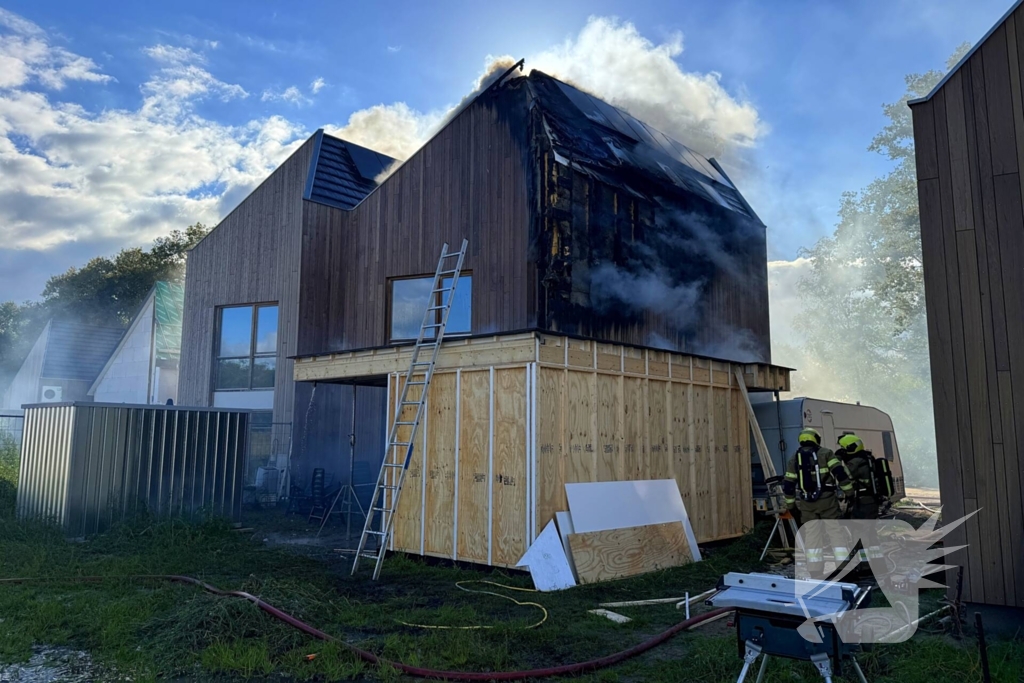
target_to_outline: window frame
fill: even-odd
[[[393,331],[394,283],[409,280],[426,280],[433,281],[434,274],[418,274],[414,275],[392,277],[387,279],[387,290],[386,331],[388,344],[402,344],[416,341],[416,337],[400,338],[394,337]],[[472,335],[473,319],[472,290],[471,290],[469,305],[469,330],[462,332],[445,332],[445,338],[464,338]],[[460,283],[464,278],[472,279],[472,270],[462,270],[459,276]],[[441,305],[441,293],[434,293],[434,305]],[[435,312],[435,323],[440,323],[440,310]]]
[[[212,376],[211,382],[213,392],[274,391],[277,381],[277,364],[278,348],[276,344],[273,352],[257,352],[257,339],[259,328],[259,310],[265,308],[277,308],[277,314],[276,332],[280,332],[280,307],[279,302],[260,302],[258,303],[236,304],[217,306],[215,312],[215,325]],[[223,311],[230,309],[242,309],[247,308],[251,310],[250,325],[249,352],[247,356],[220,356],[221,350],[223,327]],[[223,388],[219,386],[220,362],[227,360],[248,360],[248,382],[246,387]],[[253,387],[253,373],[257,359],[267,359],[274,358],[274,385],[267,387]]]

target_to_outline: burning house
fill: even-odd
[[[739,378],[752,390],[788,389],[788,371],[770,365],[765,227],[719,165],[616,108],[547,74],[536,72],[495,82],[464,105],[431,140],[402,165],[319,131],[190,253],[186,288],[180,402],[262,408],[290,427],[290,484],[305,488],[314,468],[325,468],[336,484],[369,483],[360,496],[368,498],[383,455],[386,430],[424,311],[442,244],[470,243],[396,519],[393,545],[398,550],[511,567],[555,511],[565,509],[564,482],[676,478],[700,541],[737,536],[751,524],[749,426]]]

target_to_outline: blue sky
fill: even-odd
[[[469,92],[492,55],[509,55],[565,73],[641,116],[661,105],[676,107],[663,124],[684,141],[687,123],[701,117],[728,138],[721,153],[733,165],[737,183],[769,227],[769,258],[787,260],[831,230],[842,191],[858,189],[888,168],[886,160],[865,150],[882,124],[881,104],[901,97],[904,74],[940,68],[958,43],[978,40],[1009,6],[1008,0],[963,0],[823,2],[519,2],[514,4],[413,2],[364,3],[184,2],[171,3],[25,2],[0,0],[0,249],[0,300],[36,298],[49,275],[197,220],[215,223],[310,132],[323,125],[381,145],[414,146],[453,103]],[[667,70],[667,88],[637,86],[649,64]],[[615,69],[600,66],[605,43]]]

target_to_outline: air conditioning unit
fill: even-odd
[[[43,385],[41,392],[41,402],[47,403],[52,402],[60,402],[62,399],[62,386],[47,386]]]

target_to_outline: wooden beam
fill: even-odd
[[[299,381],[321,381],[383,375],[395,372],[402,373],[407,371],[411,360],[412,346],[405,346],[329,355],[313,358],[299,359],[294,366],[294,380]],[[443,342],[435,367],[438,371],[521,364],[534,361],[536,351],[533,335],[479,340]]]
[[[759,427],[747,390],[742,371],[737,367],[735,372],[738,386],[742,395],[747,411],[751,432],[754,438],[758,456],[764,472],[767,479],[778,475],[777,474],[767,446],[762,433]]]

